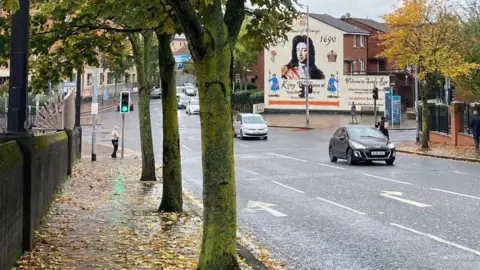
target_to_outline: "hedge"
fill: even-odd
[[[256,104],[260,103],[264,103],[264,92],[261,90],[256,89],[252,90],[247,90],[237,91],[232,94],[231,104],[232,108],[233,111],[240,112],[250,113],[253,112],[253,105]]]

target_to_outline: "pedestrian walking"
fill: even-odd
[[[473,113],[473,116],[471,121],[469,125],[470,130],[473,134],[473,137],[475,145],[475,150],[478,154],[479,153],[479,149],[480,133],[480,119],[479,110],[480,109],[476,108]]]
[[[356,115],[356,107],[355,102],[352,102],[351,109],[352,125],[353,123],[358,124],[358,121]]]
[[[116,158],[117,157],[116,154],[118,149],[119,141],[119,135],[118,128],[116,125],[113,129],[113,131],[111,133],[112,138],[113,152],[111,156],[112,158]]]
[[[385,117],[381,117],[381,121],[378,122],[375,126],[376,128],[380,128],[378,129],[387,137],[388,141],[389,139],[388,122],[387,122]]]

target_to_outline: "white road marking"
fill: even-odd
[[[331,165],[320,163],[317,164],[319,165],[332,168],[344,170],[346,168]]]
[[[401,198],[398,197],[403,195],[402,194],[404,193],[400,192],[386,191],[382,191],[381,196],[392,199],[409,204],[419,207],[423,208],[426,207],[431,207],[431,205],[426,204],[414,201]]]
[[[359,211],[351,208],[334,202],[326,199],[324,199],[320,197],[316,197],[317,199],[331,204],[342,208],[356,213],[361,215],[365,215],[365,213]]]
[[[454,171],[456,170],[452,171],[453,172],[457,174],[468,175],[468,173],[466,173],[459,171]]]
[[[249,147],[243,144],[239,143],[238,144],[243,147],[247,148]]]
[[[408,185],[412,185],[412,183],[405,182],[392,179],[387,178],[374,175],[368,174],[364,174],[362,175],[366,176],[379,179],[389,181],[403,184]]]
[[[156,124],[159,128],[161,125],[157,122],[156,123]]]
[[[276,181],[271,181],[274,183],[278,185],[291,190],[296,192],[301,193],[302,193],[303,195],[304,191],[299,190],[286,185],[278,182]]]
[[[429,189],[433,190],[446,193],[460,196],[474,199],[480,200],[480,197],[475,197],[477,196],[470,195],[459,193],[454,192],[440,189],[435,188],[431,188]]]
[[[191,149],[186,146],[182,144],[181,146],[187,150],[191,151]]]
[[[252,171],[240,168],[236,167],[238,169],[249,173],[255,175],[259,175],[261,174]]]
[[[196,122],[199,124],[201,124],[201,122],[197,120]]]
[[[288,215],[278,211],[271,208],[273,206],[277,206],[274,204],[267,203],[255,201],[248,201],[247,209],[246,210],[250,212],[255,212],[261,210],[265,211],[269,213],[275,217],[284,217]]]
[[[283,155],[275,153],[271,153],[279,157],[285,158],[287,159],[298,160],[296,161],[307,162],[305,163],[309,162],[306,160],[293,157]]]
[[[420,235],[427,237],[435,241],[448,245],[473,253],[478,256],[480,256],[480,251],[475,250],[449,241],[430,234],[421,232],[414,229],[409,228],[395,223],[390,223],[390,225],[391,225],[404,230]]]

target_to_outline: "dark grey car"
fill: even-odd
[[[330,140],[329,147],[329,157],[331,162],[335,162],[339,159],[346,159],[348,164],[353,164],[360,162],[385,161],[387,165],[392,165],[394,163],[396,155],[395,145],[391,142],[376,128],[365,126],[351,125],[353,126],[345,126],[338,129]]]

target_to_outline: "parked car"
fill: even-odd
[[[262,138],[267,141],[268,135],[268,128],[267,123],[260,114],[248,113],[241,113],[236,115],[234,122],[233,121],[234,137],[240,136],[238,137],[241,139],[248,137]]]
[[[176,86],[176,93],[179,94],[185,94],[186,90],[184,86]]]
[[[134,105],[133,101],[130,101],[130,111],[133,111],[134,109]],[[117,105],[117,111],[120,111],[120,102],[118,102]]]
[[[190,102],[191,98],[187,96],[183,95],[179,95],[178,97],[177,95],[177,108],[180,109],[184,109],[186,108],[188,103]]]
[[[191,96],[196,96],[197,94],[197,90],[195,86],[191,83],[184,83],[185,90],[185,94]]]
[[[162,89],[160,88],[155,88],[155,90],[154,88],[150,94],[151,99],[161,99],[162,97]]]
[[[192,101],[191,99],[187,105],[186,112],[186,113],[190,115],[194,114],[198,114],[199,112],[200,105],[199,104],[199,100],[197,99],[192,99]]]
[[[347,125],[336,130],[329,143],[329,157],[331,162],[335,162],[339,159],[346,159],[348,164],[353,164],[360,162],[385,161],[387,165],[391,165],[395,162],[396,152],[395,145],[387,139],[387,137],[377,129],[369,126]]]

